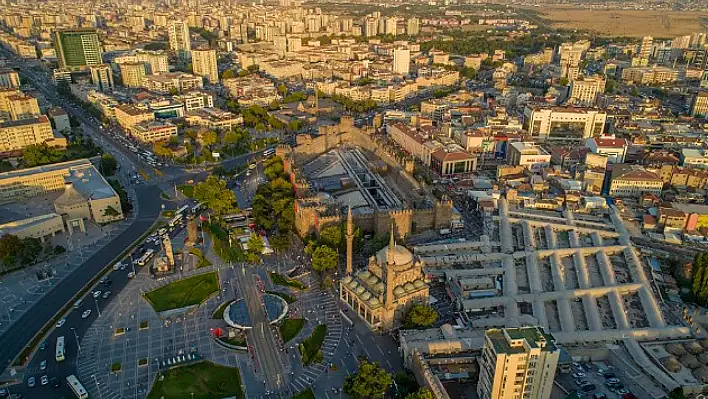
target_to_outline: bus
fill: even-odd
[[[235,213],[233,214],[229,214],[221,216],[221,219],[225,222],[229,223],[236,222],[244,221],[246,220],[246,216],[241,213]]]
[[[65,340],[64,336],[61,336],[57,338],[56,345],[56,352],[55,356],[56,362],[61,362],[65,360]]]
[[[189,206],[188,205],[184,205],[175,212],[175,216],[181,216],[183,215],[189,210]]]
[[[195,214],[200,211],[202,210],[203,206],[201,203],[197,203],[196,205],[191,208],[191,212]]]
[[[81,399],[85,399],[89,398],[88,392],[74,375],[69,375],[66,379],[67,383],[74,394],[77,398]]]
[[[174,227],[181,222],[183,215],[179,214],[181,215],[177,215],[172,219],[168,222],[169,227]]]
[[[145,266],[145,265],[152,257],[154,253],[154,249],[150,248],[138,259],[136,263],[140,266]]]
[[[271,149],[267,149],[263,152],[263,156],[267,158],[271,156],[275,155],[275,149],[273,148],[269,148]]]

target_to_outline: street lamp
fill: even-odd
[[[81,347],[79,341],[78,336],[74,327],[72,327],[70,328],[74,335],[76,342],[79,353],[81,353]]]

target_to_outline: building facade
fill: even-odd
[[[219,80],[217,62],[216,50],[206,49],[200,49],[198,50],[192,50],[191,54],[192,56],[192,60],[193,74],[206,78],[209,83],[218,83]]]
[[[175,52],[178,57],[182,59],[189,59],[191,50],[191,40],[189,30],[189,25],[183,21],[174,21],[168,25],[168,31],[169,43],[171,51]]]
[[[54,32],[54,43],[59,69],[68,69],[73,70],[84,69],[89,66],[102,64],[102,53],[98,35],[95,29],[91,28],[81,28],[79,29],[70,29],[58,30]]]
[[[122,84],[126,87],[133,88],[143,87],[143,80],[146,75],[146,68],[145,63],[141,62],[128,62],[119,64],[120,71]]]
[[[526,129],[531,133],[532,137],[556,140],[581,140],[585,138],[601,136],[604,132],[607,114],[601,110],[593,108],[558,107],[529,107],[527,106],[524,111],[524,124]]]
[[[102,91],[108,91],[114,89],[114,81],[112,71],[109,64],[102,64],[100,65],[90,66],[91,78],[92,83],[96,86],[97,90]]]
[[[51,146],[66,147],[66,139],[60,138],[55,138],[52,129],[51,124],[46,116],[43,115],[38,117],[0,123],[0,152],[16,151],[21,150],[30,145],[46,143]]]

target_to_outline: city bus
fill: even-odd
[[[263,156],[266,158],[267,158],[271,156],[275,155],[275,149],[273,148],[269,148],[271,149],[267,149],[263,152]]]
[[[201,203],[197,203],[196,205],[191,208],[191,212],[195,214],[200,211],[201,211],[203,207]]]
[[[225,222],[229,223],[245,221],[246,220],[246,216],[241,213],[233,213],[235,214],[230,214],[224,215],[220,218]]]
[[[66,379],[67,383],[74,394],[77,398],[81,399],[85,399],[89,398],[88,392],[74,375],[69,375]]]
[[[61,362],[65,360],[65,340],[64,336],[61,336],[57,338],[56,345],[56,351],[55,358],[57,362]]]
[[[136,263],[140,266],[145,266],[145,265],[152,257],[154,253],[154,249],[150,248],[138,259]]]
[[[188,205],[184,205],[175,212],[175,216],[181,216],[183,215],[189,210],[189,206]]]
[[[172,219],[168,222],[169,227],[174,227],[181,222],[183,216],[180,214],[181,215],[177,215]]]

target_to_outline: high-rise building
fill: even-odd
[[[54,32],[54,44],[56,55],[58,61],[59,69],[84,69],[89,66],[102,64],[102,54],[99,39],[95,29],[89,28],[79,28],[75,29],[58,30]]]
[[[145,63],[141,62],[128,62],[119,64],[120,71],[122,84],[126,87],[135,88],[142,87],[144,77],[146,76],[146,72]]]
[[[114,89],[114,82],[111,67],[107,64],[100,64],[102,65],[91,66],[90,68],[92,84],[100,91],[106,91]]]
[[[406,21],[406,34],[410,36],[418,35],[420,31],[420,21],[417,17],[412,17]]]
[[[21,84],[18,72],[12,69],[2,69],[0,72],[0,88],[19,88]]]
[[[708,91],[699,91],[695,96],[692,102],[691,111],[691,116],[698,117],[708,117]]]
[[[643,37],[637,48],[637,57],[644,60],[648,60],[652,54],[653,43],[653,39],[650,35],[645,37]]]
[[[389,35],[393,35],[394,37],[397,33],[397,18],[395,17],[389,17],[385,19],[384,32],[384,34]]]
[[[192,60],[193,72],[195,75],[204,77],[211,83],[216,83],[219,79],[218,73],[216,51],[211,49],[192,50]]]
[[[191,46],[191,42],[188,24],[183,21],[172,21],[168,27],[168,32],[170,49],[176,53],[179,58],[184,59],[188,59],[190,56]]]
[[[488,330],[485,334],[485,342],[479,362],[480,370],[477,392],[481,399],[546,399],[550,398],[556,369],[560,355],[560,351],[552,341],[552,337],[544,333],[540,327],[524,327],[522,328],[509,328]]]
[[[570,87],[570,95],[568,101],[569,104],[580,106],[594,106],[596,103],[597,95],[604,92],[606,83],[606,79],[600,76],[594,76],[581,79],[572,80]]]
[[[394,50],[393,71],[400,74],[404,75],[408,75],[410,71],[410,50],[406,48],[398,48]]]
[[[22,94],[7,96],[7,101],[8,111],[12,120],[19,120],[35,118],[41,115],[37,99],[34,97]]]
[[[364,35],[367,37],[376,36],[378,33],[378,28],[379,22],[378,18],[373,18],[369,17],[371,18],[366,18],[364,26]]]

